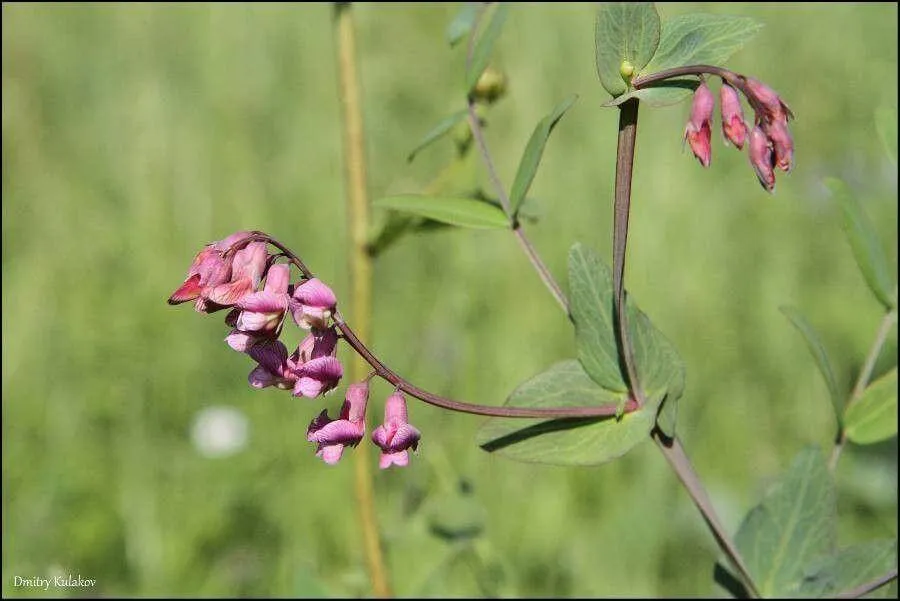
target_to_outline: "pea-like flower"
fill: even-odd
[[[392,465],[405,466],[409,463],[408,449],[416,450],[420,439],[420,432],[414,427],[408,423],[407,409],[404,395],[398,391],[389,396],[385,404],[384,423],[374,430],[372,434],[372,441],[383,450],[379,462],[380,468],[384,469]]]
[[[290,269],[288,265],[277,264],[270,267],[266,277],[264,290],[246,295],[237,304],[239,311],[230,313],[225,322],[235,327],[225,340],[233,349],[243,352],[263,338],[278,337],[290,299],[288,292]]]
[[[685,128],[684,138],[690,146],[693,153],[704,167],[709,167],[711,158],[711,130],[710,123],[712,116],[715,102],[714,97],[705,82],[701,82],[694,94],[693,98],[690,118]]]
[[[206,298],[203,297],[203,293],[229,281],[232,273],[233,255],[226,259],[224,253],[234,245],[251,236],[250,232],[242,231],[231,235],[224,239],[206,245],[195,257],[184,281],[173,293],[168,300],[169,304],[174,305],[193,300],[196,301],[195,307],[199,312],[206,309]]]
[[[293,319],[301,328],[307,329],[316,328],[323,329],[327,327],[329,320],[334,312],[336,304],[336,297],[331,289],[317,278],[313,278],[306,281],[296,287],[293,293],[290,306]]]
[[[365,434],[365,414],[369,391],[368,382],[364,381],[350,385],[347,390],[338,420],[334,420],[328,417],[327,410],[323,410],[309,425],[307,433],[307,440],[317,444],[316,456],[320,457],[328,464],[334,464],[338,462],[346,447],[354,447],[361,441]]]

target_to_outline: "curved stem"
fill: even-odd
[[[348,223],[352,244],[349,259],[352,306],[363,335],[369,337],[372,309],[372,260],[368,252],[369,204],[368,199],[364,132],[355,45],[355,33],[351,3],[337,3],[335,7],[340,98],[344,136],[344,154]],[[371,450],[369,445],[360,445],[354,456],[354,485],[363,545],[374,597],[385,598],[392,596],[389,578],[380,541],[378,522],[376,513],[370,460]],[[367,364],[357,358],[350,366],[350,376],[355,381],[362,380],[368,371]]]
[[[892,328],[897,320],[897,310],[890,310],[883,318],[873,343],[844,410],[858,400],[862,395],[869,383],[875,364],[883,346]],[[833,471],[836,467],[842,451],[846,443],[846,430],[841,426],[829,463],[829,467]]]

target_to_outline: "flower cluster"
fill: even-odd
[[[167,300],[172,305],[193,301],[198,312],[209,313],[229,308],[224,322],[232,329],[225,340],[232,349],[250,356],[257,364],[247,378],[253,388],[275,387],[292,391],[293,396],[313,398],[326,394],[337,387],[343,375],[343,368],[337,356],[338,331],[333,321],[337,300],[332,290],[317,278],[305,278],[292,285],[289,265],[276,263],[279,255],[269,254],[267,243],[254,233],[243,231],[205,246],[194,258],[185,280]],[[369,386],[367,381],[349,385],[339,419],[331,420],[325,409],[309,425],[306,439],[317,444],[317,455],[330,464],[338,462],[346,446],[356,446],[365,435],[365,415]],[[420,433],[407,422],[406,404],[403,395],[396,391],[385,403],[385,423],[373,432],[372,441],[382,449],[381,467],[408,464],[408,449],[416,450]],[[288,313],[296,325],[308,333],[289,356],[287,346],[279,338]]]
[[[745,121],[738,90],[724,79],[719,94],[723,133],[726,140],[740,150],[747,142],[750,162],[762,186],[771,193],[775,186],[775,167],[787,172],[793,168],[793,141],[787,122],[793,115],[789,108],[772,89],[755,79],[738,76],[737,81],[755,113],[754,127],[750,129]],[[689,145],[694,155],[704,167],[708,167],[711,159],[711,123],[716,98],[703,80],[694,93],[690,117],[684,131],[684,139]]]

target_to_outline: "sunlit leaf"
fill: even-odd
[[[618,96],[628,89],[621,70],[623,61],[627,61],[633,69],[635,74],[639,73],[654,55],[660,40],[660,18],[653,3],[634,2],[630,3],[619,3],[607,2],[600,5],[596,18],[595,31],[596,67],[602,85],[612,96]]]
[[[806,568],[812,561],[832,552],[835,538],[836,502],[833,482],[820,449],[810,447],[798,453],[787,471],[759,504],[750,511],[743,521],[735,538],[735,543],[743,558],[751,577],[763,598],[781,598],[798,596],[807,574]]]
[[[883,441],[897,434],[898,410],[897,368],[894,368],[876,381],[871,383],[857,400],[848,406],[845,415],[845,429],[848,439],[857,444],[869,444]]]
[[[702,13],[679,16],[666,20],[662,25],[658,47],[652,58],[640,72],[642,75],[676,67],[701,64],[714,65],[722,65],[751,38],[758,32],[762,25],[749,17],[707,14]]]
[[[510,227],[509,220],[502,210],[491,204],[471,198],[415,195],[398,195],[380,199],[374,202],[373,206],[381,208],[391,209],[424,217],[445,223],[465,227],[489,229],[506,229]]]
[[[510,193],[511,210],[514,215],[518,213],[519,208],[526,195],[537,172],[547,140],[558,122],[575,101],[578,96],[573,94],[556,106],[553,111],[542,119],[535,128],[522,156]]]
[[[896,308],[895,286],[884,250],[872,224],[855,197],[841,180],[834,178],[827,178],[824,183],[831,191],[840,206],[842,218],[842,225],[858,265],[867,283],[879,302],[888,310]]]
[[[824,346],[815,330],[798,310],[792,307],[784,306],[780,308],[782,312],[791,322],[803,336],[809,350],[815,361],[817,366],[825,381],[839,426],[843,423],[844,401],[840,394],[831,364]]]

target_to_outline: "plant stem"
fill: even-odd
[[[685,488],[710,529],[720,548],[728,558],[733,566],[740,574],[742,583],[755,598],[760,596],[741,556],[719,519],[709,497],[701,483],[699,478],[677,437],[668,439],[657,427],[650,434]]]
[[[860,597],[874,591],[891,582],[897,579],[898,575],[898,568],[894,568],[882,576],[874,580],[844,592],[837,595],[836,598],[841,599],[851,599]]]
[[[492,184],[497,194],[499,201],[504,212],[510,220],[511,228],[523,250],[544,284],[564,311],[568,314],[569,308],[567,298],[549,270],[543,262],[522,228],[512,213],[510,201],[503,184],[498,175],[484,137],[483,129],[476,111],[474,98],[470,95],[467,99],[467,120]],[[483,6],[477,15],[468,40],[466,68],[467,73],[471,65],[474,49],[474,43],[479,22],[484,13]]]
[[[897,319],[897,310],[891,310],[886,313],[882,320],[873,343],[845,408],[848,408],[860,398],[868,385],[877,359],[888,336]],[[835,470],[843,448],[846,442],[846,431],[842,425],[839,433],[830,459],[829,466],[831,470]]]
[[[614,318],[617,325],[617,341],[619,348],[619,355],[624,367],[630,390],[639,404],[643,406],[644,400],[643,391],[638,378],[634,360],[634,355],[627,324],[627,313],[625,300],[624,277],[631,196],[631,190],[639,103],[637,99],[631,99],[620,105],[615,187],[613,249]]]
[[[356,58],[355,35],[351,3],[335,3],[340,94],[344,140],[344,155],[347,208],[351,246],[349,260],[352,307],[358,327],[364,337],[369,338],[371,330],[372,296],[372,262],[367,249],[367,239],[370,221],[368,199],[364,133]],[[357,510],[371,585],[375,596],[384,598],[392,595],[381,547],[374,498],[369,445],[360,445],[354,455],[354,479]],[[355,382],[364,379],[368,371],[368,364],[357,355],[351,364],[350,375]]]

